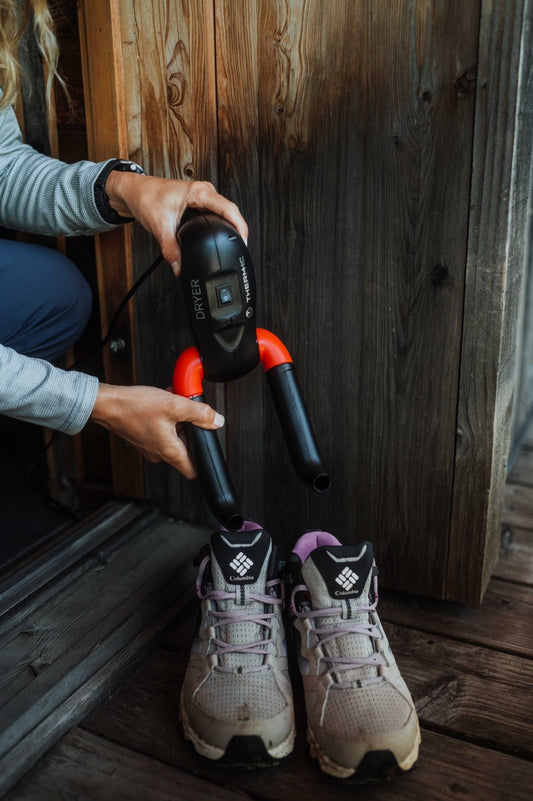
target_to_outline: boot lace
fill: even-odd
[[[310,622],[310,633],[316,637],[317,646],[322,652],[317,662],[317,673],[323,663],[327,666],[325,674],[331,676],[335,685],[340,688],[352,687],[352,682],[340,681],[339,675],[346,671],[372,666],[377,668],[389,664],[379,645],[382,635],[380,629],[372,620],[371,614],[376,610],[378,599],[376,579],[374,584],[373,603],[357,606],[357,614],[368,615],[367,620],[349,622],[338,625],[335,621],[329,624],[322,622],[325,618],[333,619],[342,617],[343,610],[340,606],[315,610],[311,608],[309,601],[301,603],[299,609],[296,602],[296,595],[304,592],[309,599],[309,592],[306,585],[300,584],[294,587],[291,596],[291,612],[296,617]],[[327,644],[347,635],[367,636],[372,642],[372,652],[365,656],[342,656],[328,652]],[[383,676],[376,676],[357,679],[355,683],[359,686],[383,681]]]
[[[272,633],[277,615],[275,608],[283,603],[282,583],[280,579],[268,580],[265,585],[266,594],[251,592],[246,593],[246,602],[260,602],[265,607],[274,607],[273,611],[255,612],[239,612],[238,608],[242,586],[237,586],[234,592],[230,592],[204,587],[204,575],[211,557],[207,556],[201,562],[196,585],[197,596],[202,600],[214,602],[207,612],[210,618],[209,623],[216,632],[210,641],[210,647],[214,649],[209,653],[218,658],[218,664],[214,666],[215,670],[228,673],[243,673],[264,671],[271,669],[267,658],[271,645],[275,643]],[[230,643],[219,635],[220,629],[230,624],[254,623],[263,636],[256,640],[242,643]],[[254,654],[264,656],[261,664],[248,666],[230,667],[220,664],[220,658],[229,654]],[[217,609],[217,603],[221,601],[234,601],[236,606],[230,611]]]

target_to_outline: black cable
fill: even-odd
[[[105,335],[99,343],[93,350],[65,369],[70,371],[78,368],[102,351],[111,338],[120,316],[131,299],[140,287],[163,261],[163,255],[160,253],[153,263],[146,269],[132,286],[119,304],[112,318]],[[64,512],[78,522],[82,518],[72,510],[54,498],[42,488],[33,485],[31,477],[34,470],[46,454],[49,448],[54,444],[61,432],[55,431],[45,446],[26,470],[26,478],[28,485],[42,494],[47,500],[50,506]]]
[[[155,270],[163,260],[163,255],[159,254],[155,261],[147,268],[132,286],[120,303],[115,312],[108,327],[107,333],[93,351],[83,357],[66,369],[70,371],[76,369],[101,351],[112,337],[115,327],[121,314],[128,303],[139,288],[144,282]]]

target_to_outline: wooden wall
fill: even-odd
[[[458,357],[468,213],[468,183],[448,177],[468,174],[473,122],[473,93],[457,97],[456,78],[470,71],[476,59],[476,15],[465,21],[458,4],[429,4],[335,3],[262,3],[251,25],[241,3],[220,3],[217,24],[219,60],[232,76],[247,75],[249,84],[234,79],[224,82],[218,106],[222,108],[221,147],[225,169],[220,179],[232,194],[245,185],[244,208],[252,208],[253,255],[260,266],[264,322],[280,333],[292,348],[335,485],[330,498],[312,497],[295,482],[285,457],[271,406],[264,400],[265,431],[264,507],[267,520],[290,541],[294,533],[316,525],[332,529],[344,538],[369,537],[376,543],[384,580],[397,586],[442,593],[452,477]],[[245,439],[238,439],[231,453],[234,466],[253,460]],[[230,396],[230,409],[243,413],[247,398],[236,388]],[[244,142],[234,131],[243,113]],[[256,476],[249,475],[245,498],[252,494]],[[246,45],[235,50],[230,30]],[[251,53],[255,68],[246,68]]]
[[[516,143],[517,161],[519,165],[517,194],[519,198],[518,208],[520,215],[527,208],[527,218],[521,220],[518,229],[518,258],[522,257],[524,265],[518,317],[519,332],[516,363],[517,367],[516,390],[513,409],[512,442],[508,468],[512,468],[533,418],[533,165],[531,161],[531,152],[533,145],[533,82],[526,78],[533,73],[533,48],[523,47],[521,68],[524,79],[521,83],[521,95],[518,105],[518,119]],[[533,37],[533,14],[527,12],[524,19],[523,42],[530,42]]]
[[[518,229],[522,199],[509,195],[516,173],[515,133],[525,31],[532,14],[529,0],[503,6],[486,0],[463,0],[400,1],[212,0],[86,0],[80,4],[88,48],[87,83],[91,78],[91,47],[97,47],[105,14],[115,22],[111,40],[92,57],[103,75],[108,46],[126,122],[117,122],[116,141],[154,174],[212,180],[220,190],[239,204],[250,225],[249,245],[259,281],[259,324],[276,332],[291,349],[334,487],[329,496],[312,496],[292,472],[264,380],[259,372],[210,394],[226,413],[227,460],[246,514],[265,524],[288,548],[305,528],[324,527],[347,541],[369,537],[375,544],[383,583],[408,591],[467,602],[479,602],[496,557],[505,455],[508,447],[510,371],[499,369],[514,362],[516,320],[523,264],[500,257],[509,250],[509,214]],[[177,284],[169,269],[161,269],[141,292],[136,303],[138,380],[166,387],[177,355],[189,340]],[[146,495],[167,513],[191,520],[207,519],[199,491],[165,466],[147,467]],[[147,266],[155,250],[145,233],[134,228],[131,260],[134,277]],[[88,99],[90,112],[99,124],[105,88],[92,81]]]
[[[529,233],[528,212],[532,150],[531,105],[533,101],[531,74],[533,59],[532,44],[533,2],[526,0],[522,3],[505,4],[482,2],[481,8],[468,244],[457,414],[457,441],[446,589],[449,598],[460,599],[483,592],[499,554],[503,492],[511,440],[513,408],[519,385],[520,308],[527,276],[526,253]]]

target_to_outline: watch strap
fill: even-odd
[[[108,177],[112,171],[129,172],[146,175],[146,173],[141,166],[131,161],[120,159],[112,159],[106,163],[98,175],[94,185],[94,196],[96,205],[100,214],[105,221],[112,224],[121,224],[133,221],[133,217],[124,217],[120,215],[111,207],[108,197],[105,192],[105,184]]]

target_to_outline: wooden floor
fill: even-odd
[[[197,756],[184,740],[176,723],[176,704],[195,621],[195,608],[191,601],[179,615],[179,621],[117,691],[72,728],[6,796],[7,801],[39,801],[77,799],[88,801],[165,801],[213,798],[222,801],[245,799],[310,801],[329,799],[436,801],[455,799],[474,801],[524,801],[533,797],[533,437],[529,438],[510,477],[504,521],[512,532],[505,539],[506,547],[480,610],[384,592],[378,608],[404,676],[415,699],[423,731],[421,754],[415,770],[393,782],[358,788],[327,778],[308,756],[304,736],[305,725],[300,688],[295,687],[298,736],[294,754],[281,766],[256,772],[220,768]]]

